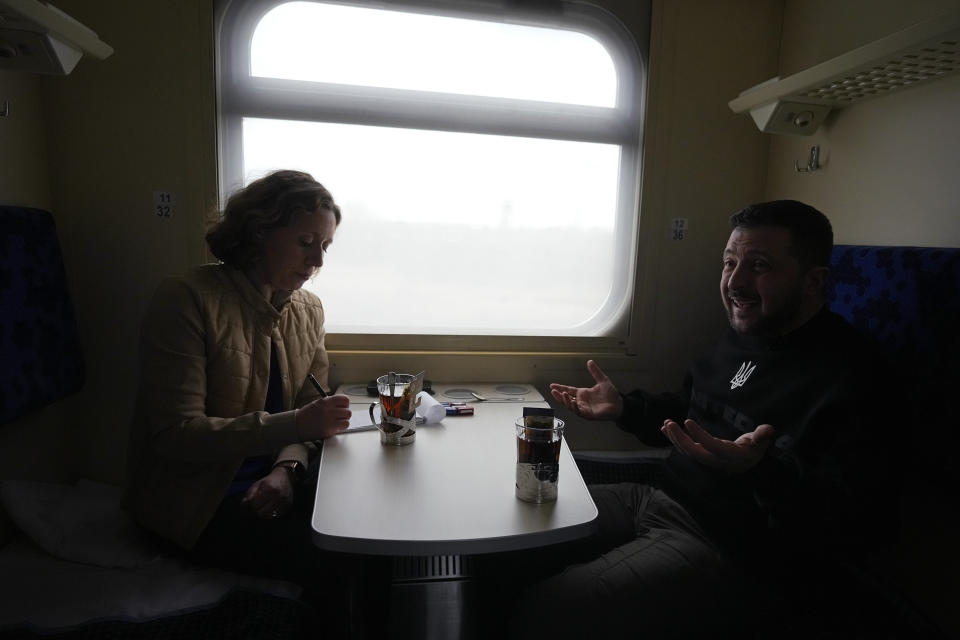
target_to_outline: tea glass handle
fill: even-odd
[[[379,426],[377,421],[374,417],[373,409],[380,403],[376,402],[370,404],[368,410],[371,422],[374,426]]]

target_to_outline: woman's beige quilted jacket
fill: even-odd
[[[324,313],[319,298],[303,289],[273,297],[272,302],[240,271],[220,264],[197,267],[182,278],[168,279],[160,285],[144,318],[140,347],[140,387],[132,426],[125,507],[130,515],[144,527],[186,548],[191,548],[214,513],[245,457],[268,453],[276,454],[276,460],[297,460],[307,465],[308,445],[298,442],[293,410],[315,399],[319,394],[306,380],[310,372],[326,387],[329,366],[324,344]],[[263,411],[268,387],[271,340],[276,344],[283,389],[283,412],[269,415]]]

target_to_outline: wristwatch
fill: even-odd
[[[275,464],[273,468],[282,467],[289,471],[291,481],[298,484],[305,477],[306,471],[305,467],[301,462],[294,460],[283,460]]]

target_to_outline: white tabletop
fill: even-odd
[[[537,393],[538,402],[475,402],[475,416],[447,416],[441,423],[418,426],[415,443],[403,447],[380,445],[378,430],[343,434],[326,440],[323,447],[312,522],[314,543],[327,550],[384,555],[435,555],[484,553],[537,547],[587,536],[596,528],[597,511],[566,443],[562,442],[557,502],[537,505],[520,501],[515,496],[516,451],[514,421],[522,415],[522,406],[548,406]],[[366,412],[370,400],[350,403],[352,411]]]

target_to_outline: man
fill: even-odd
[[[600,532],[583,548],[569,550],[569,559],[582,560],[528,590],[519,602],[521,611],[549,605],[553,621],[545,627],[532,623],[530,628],[561,636],[621,637],[627,632],[648,637],[721,637],[755,631],[763,612],[776,602],[785,617],[817,572],[803,570],[827,565],[827,559],[860,544],[880,491],[883,466],[879,387],[876,382],[881,367],[868,342],[841,318],[825,308],[825,292],[832,249],[832,228],[824,214],[797,201],[774,201],[748,206],[731,217],[732,231],[723,253],[720,291],[731,329],[715,349],[690,367],[682,394],[621,393],[593,360],[586,364],[596,384],[586,389],[552,383],[551,395],[575,414],[592,420],[612,420],[650,445],[673,445],[657,487],[629,484],[590,487],[600,514]],[[779,619],[784,634],[792,622]]]

